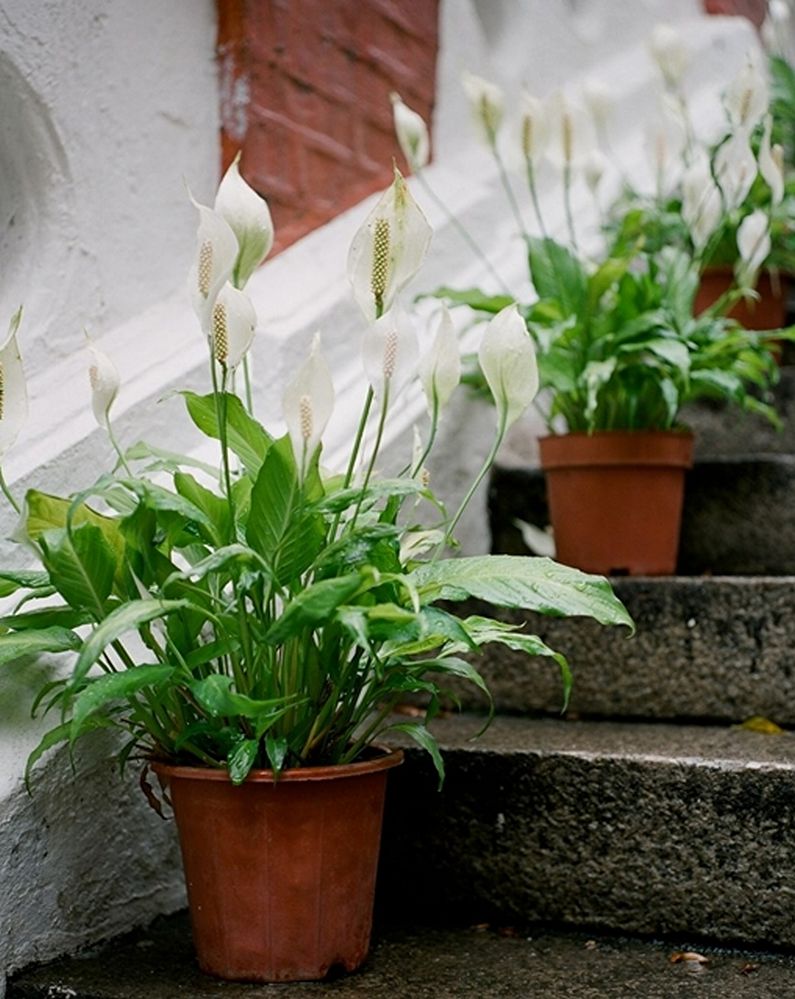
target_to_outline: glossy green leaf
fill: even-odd
[[[259,747],[259,740],[253,739],[241,739],[234,747],[227,757],[227,764],[230,780],[236,786],[242,784],[248,776],[256,760]]]
[[[53,584],[72,607],[79,610],[88,610],[97,620],[104,615],[106,602],[112,589],[116,567],[115,556],[102,530],[92,523],[84,522],[69,532],[65,529],[50,530],[41,534],[39,540],[44,554],[43,558]]]
[[[304,590],[288,603],[281,615],[266,632],[265,640],[274,645],[282,643],[288,638],[306,629],[321,626],[329,620],[336,609],[350,599],[361,587],[363,579],[360,573],[352,573],[347,575],[318,582]]]
[[[416,744],[430,755],[439,779],[438,784],[440,790],[444,781],[445,773],[444,765],[437,741],[424,725],[418,722],[396,723],[389,727],[389,731],[401,732],[409,736]]]
[[[9,596],[20,589],[36,590],[47,589],[50,585],[50,580],[47,572],[37,571],[23,571],[1,570],[0,575],[0,598]]]
[[[81,733],[86,719],[96,711],[110,702],[129,697],[147,687],[158,686],[164,681],[172,677],[175,671],[174,667],[165,665],[142,665],[134,668],[89,679],[88,684],[75,699],[72,711],[70,739],[74,741]]]
[[[68,628],[52,626],[36,630],[16,632],[0,636],[0,665],[18,660],[23,657],[38,655],[42,653],[55,653],[77,650],[81,644],[81,638]]]
[[[227,430],[229,447],[242,461],[247,470],[253,475],[257,474],[272,443],[273,439],[261,425],[247,413],[239,397],[227,392],[224,397],[227,410]],[[214,395],[200,396],[186,390],[183,394],[190,416],[198,428],[209,437],[220,440],[216,401]]]

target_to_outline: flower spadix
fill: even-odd
[[[382,195],[353,239],[348,258],[348,275],[355,298],[366,318],[371,321],[389,309],[398,293],[411,279],[420,267],[429,246],[432,230],[410,192],[403,176],[395,169],[393,183]]]
[[[738,207],[745,201],[757,175],[758,167],[746,132],[738,130],[718,149],[714,161],[715,176],[723,195],[726,210],[730,212]]]
[[[737,230],[737,244],[740,257],[736,269],[736,276],[741,287],[749,287],[753,286],[758,270],[764,263],[771,251],[771,241],[769,229],[769,219],[765,212],[759,209],[744,218]]]
[[[538,98],[525,91],[521,93],[519,109],[520,117],[520,139],[522,152],[525,159],[533,163],[540,158],[544,151],[547,139],[547,135],[544,103]]]
[[[678,88],[681,83],[687,68],[690,57],[689,49],[683,37],[678,30],[667,24],[657,24],[653,30],[649,42],[649,50],[663,77],[665,84],[672,89]]]
[[[26,384],[17,339],[17,333],[22,317],[21,307],[12,317],[7,335],[0,350],[0,458],[2,458],[18,437],[19,433],[27,418],[28,408]]]
[[[391,92],[390,97],[393,109],[393,118],[396,136],[401,150],[413,172],[417,172],[426,166],[429,160],[430,152],[430,145],[427,125],[420,114],[407,106],[396,92]]]
[[[756,59],[749,53],[741,69],[727,89],[725,96],[726,113],[733,128],[750,133],[766,113],[769,102],[769,90],[767,80]]]
[[[766,115],[764,124],[764,128],[759,150],[758,163],[759,171],[771,190],[771,198],[774,205],[780,204],[784,195],[784,182],[783,151],[780,145],[771,146],[772,116]]]
[[[582,166],[596,146],[596,137],[594,123],[590,115],[579,105],[574,103],[561,91],[557,91],[548,100],[545,110],[546,134],[545,156],[558,169],[570,169]]]
[[[188,283],[192,304],[204,331],[209,334],[212,309],[219,292],[232,275],[238,255],[238,240],[228,222],[214,210],[199,204],[191,198],[199,213],[199,225],[197,231],[196,251],[189,273]]]
[[[92,409],[96,420],[99,426],[107,430],[110,422],[110,410],[116,398],[120,385],[120,375],[114,363],[106,353],[89,341],[88,350],[90,357],[89,372],[89,380],[92,396]]]
[[[283,395],[283,413],[297,463],[303,468],[314,454],[333,411],[335,395],[330,371],[321,351],[320,334],[316,332],[310,354],[287,385]]]
[[[363,364],[367,378],[376,395],[382,398],[388,393],[392,400],[416,373],[419,353],[417,337],[411,322],[403,310],[395,308],[372,323],[365,333],[362,351]]]
[[[503,119],[504,109],[504,95],[502,89],[496,84],[468,71],[463,73],[461,78],[464,91],[469,101],[472,114],[480,135],[489,146],[493,147],[496,143],[498,132]]]
[[[239,171],[239,152],[224,175],[216,195],[214,209],[230,226],[238,241],[238,250],[233,269],[232,282],[237,288],[243,288],[253,272],[265,258],[272,248],[274,237],[274,229],[270,211],[266,201],[244,180]]]
[[[256,325],[256,313],[253,305],[246,294],[227,282],[218,294],[212,309],[209,336],[212,355],[216,362],[232,371],[240,364],[252,343]]]
[[[447,307],[443,306],[432,347],[420,360],[419,377],[426,397],[429,413],[437,413],[445,406],[460,381],[461,373],[461,361],[457,336],[451,315]]]
[[[524,322],[515,305],[510,305],[497,314],[487,325],[478,354],[479,363],[497,407],[499,423],[507,429],[522,415],[537,394],[539,383],[539,376],[535,349]]]

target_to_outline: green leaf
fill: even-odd
[[[0,575],[0,598],[9,596],[20,589],[27,589],[31,590],[46,589],[50,586],[50,580],[47,572],[35,571],[21,571],[1,570]]]
[[[387,730],[406,733],[418,746],[430,754],[439,779],[437,788],[441,789],[445,778],[444,764],[439,749],[437,741],[422,723],[416,722],[392,724]]]
[[[492,555],[442,560],[424,564],[409,574],[409,580],[416,586],[424,602],[433,602],[440,599],[455,601],[473,597],[501,606],[531,610],[552,616],[588,616],[603,624],[623,624],[635,630],[632,620],[604,577],[587,574],[544,558],[503,555]]]
[[[589,311],[594,311],[598,306],[603,295],[611,288],[627,273],[634,254],[617,257],[612,256],[605,260],[588,279],[587,283]]]
[[[265,640],[271,644],[276,645],[306,629],[321,626],[329,620],[337,608],[353,596],[360,588],[363,577],[357,572],[348,575],[321,581],[312,585],[301,592],[287,604],[282,614],[265,633]]]
[[[203,679],[190,684],[190,690],[203,711],[214,718],[243,717],[264,724],[274,721],[296,703],[296,696],[267,699],[256,699],[232,690],[233,679],[225,674],[212,674]],[[263,734],[264,728],[258,734]]]
[[[71,630],[61,627],[47,627],[40,630],[23,631],[0,636],[0,665],[17,660],[25,656],[33,656],[43,653],[54,653],[77,650],[81,644],[81,638]]]
[[[224,397],[227,410],[227,435],[229,447],[242,461],[247,470],[253,475],[257,474],[273,441],[273,439],[261,425],[248,414],[241,401],[236,395],[225,393]],[[209,437],[220,440],[215,394],[200,396],[186,390],[183,394],[190,416],[198,428]]]
[[[233,784],[237,786],[243,783],[249,774],[256,760],[259,746],[259,740],[253,739],[240,739],[227,756],[227,765],[230,779]]]
[[[38,760],[50,749],[59,744],[70,740],[71,732],[71,722],[65,722],[48,731],[29,755],[26,765],[24,779],[28,792],[31,792],[30,777],[33,768]],[[110,727],[113,723],[109,719],[102,717],[96,717],[84,726],[83,734],[91,730]]]
[[[174,483],[178,493],[186,499],[196,508],[203,512],[211,529],[211,540],[217,545],[223,544],[231,537],[229,504],[225,498],[214,493],[200,484],[192,475],[184,472],[177,472],[174,476]]]
[[[134,668],[90,679],[86,688],[76,697],[72,712],[70,740],[74,741],[81,734],[85,721],[95,711],[109,702],[128,697],[146,687],[158,685],[172,676],[175,671],[174,667],[165,665],[142,665]]]
[[[53,584],[72,607],[79,610],[85,609],[98,619],[105,614],[105,603],[112,589],[116,567],[116,558],[101,529],[90,522],[84,522],[69,532],[65,529],[48,530],[39,536],[44,562]]]
[[[266,750],[267,756],[272,768],[275,773],[280,773],[284,765],[288,750],[288,743],[284,736],[275,736],[269,731],[266,737]]]
[[[151,509],[157,511],[174,513],[188,521],[192,521],[211,531],[213,527],[212,521],[202,509],[183,496],[158,485],[138,479],[125,479],[123,484]]]
[[[17,631],[37,630],[54,627],[59,627],[65,629],[72,629],[78,626],[91,623],[93,619],[88,612],[76,610],[69,605],[59,606],[50,605],[32,611],[24,612],[17,612],[0,618],[0,629],[9,629]]]
[[[586,274],[578,259],[565,247],[550,238],[532,238],[528,238],[528,251],[532,282],[540,299],[554,299],[561,303],[565,314],[570,315],[581,316],[585,308],[588,288]]]
[[[453,305],[465,305],[477,311],[495,314],[513,303],[514,299],[508,295],[488,295],[477,288],[458,290],[445,286],[441,286],[433,292],[419,297],[434,297],[448,302]]]
[[[244,545],[234,544],[219,548],[203,559],[186,569],[174,573],[165,581],[164,586],[173,581],[184,580],[200,581],[209,575],[218,572],[235,563],[254,563],[260,568],[267,571],[267,567],[258,553]]]
[[[33,541],[38,541],[43,534],[55,528],[65,528],[72,500],[43,493],[36,490],[28,490],[25,499],[25,526],[28,537]],[[90,523],[99,529],[118,562],[122,561],[124,554],[124,540],[120,533],[118,520],[101,515],[83,503],[72,513],[71,522],[74,528],[85,523]]]
[[[167,600],[158,600],[151,597],[127,602],[116,608],[97,626],[85,642],[75,665],[70,685],[74,688],[81,682],[107,646],[128,632],[159,618],[163,618],[174,611],[188,607],[187,601]]]

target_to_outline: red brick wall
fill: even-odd
[[[218,0],[219,22],[218,54],[222,96],[222,152],[224,168],[240,148],[242,175],[269,200],[277,233],[276,249],[282,249],[301,236],[390,182],[392,157],[400,157],[393,132],[390,91],[395,90],[429,121],[434,102],[439,0]]]
[[[754,23],[757,28],[761,27],[767,12],[768,0],[704,0],[704,7],[708,14],[735,15],[745,16]]]

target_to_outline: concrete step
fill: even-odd
[[[162,920],[81,960],[63,961],[24,973],[10,984],[8,999],[173,999],[179,995],[196,999],[258,999],[331,995],[339,999],[514,999],[547,996],[556,999],[672,999],[697,996],[701,999],[780,999],[795,993],[795,958],[785,954],[709,947],[690,940],[661,941],[485,924],[463,928],[377,926],[369,959],[359,973],[330,982],[267,986],[238,985],[217,982],[200,974],[193,961],[187,917],[182,914]]]
[[[791,626],[795,595],[795,577],[704,577],[620,578],[612,580],[615,591],[636,621],[637,633],[629,638],[625,629],[604,628],[587,620],[558,619],[473,605],[473,612],[491,612],[540,636],[553,648],[566,654],[575,675],[569,710],[585,717],[738,722],[758,714],[784,725],[795,725],[795,632]],[[533,659],[498,646],[487,647],[476,663],[491,688],[498,711],[508,713],[542,712],[559,714],[562,703],[561,684],[556,665],[549,659]],[[485,700],[467,684],[454,688],[466,708],[484,709]]]
[[[436,723],[435,730],[444,750],[448,776],[441,793],[428,758],[414,750],[392,776],[383,857],[382,894],[388,906],[450,919],[474,919],[523,924],[538,922],[646,934],[684,935],[717,941],[795,947],[795,738],[713,727],[569,722],[498,717],[482,738],[472,741],[483,719],[464,715]]]
[[[795,455],[765,455],[756,457],[721,458],[697,462],[687,475],[677,571],[682,574],[795,574]],[[549,523],[549,518],[544,477],[540,469],[495,467],[492,473],[489,496],[489,514],[493,552],[527,553],[517,521],[523,521],[543,530]]]

